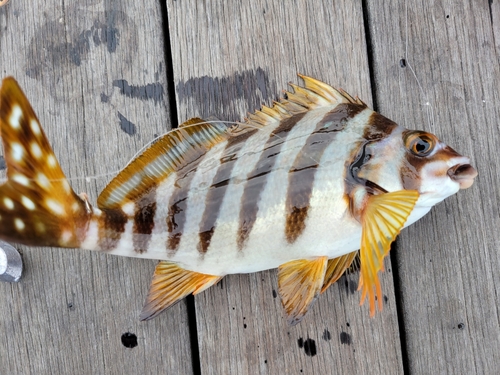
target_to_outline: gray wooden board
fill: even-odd
[[[280,96],[288,81],[299,82],[295,73],[300,72],[339,86],[371,103],[371,95],[361,2],[345,1],[326,2],[308,1],[232,1],[226,2],[169,0],[167,4],[179,122],[194,116],[215,116],[223,120],[240,120],[249,112]],[[388,299],[383,312],[370,320],[367,306],[360,307],[356,275],[342,280],[321,296],[304,320],[295,327],[288,327],[278,298],[273,298],[273,291],[277,290],[276,271],[226,277],[221,284],[195,297],[202,374],[279,374],[283,373],[310,374],[350,373],[391,374],[402,373],[400,342],[391,271],[382,276],[384,293]],[[317,355],[309,356],[311,349],[314,342]]]
[[[12,75],[16,77],[30,99],[62,165],[77,192],[86,191],[93,202],[114,173],[87,182],[80,177],[107,174],[120,169],[144,145],[170,128],[161,11],[159,2],[137,2],[132,0],[68,2],[34,1],[12,1],[0,10],[0,71],[2,76]],[[146,295],[155,262],[110,256],[78,250],[70,250],[22,247],[25,269],[24,278],[17,284],[0,283],[0,374],[159,374],[192,374],[192,364],[186,306],[185,302],[178,304],[160,319],[145,323],[138,322],[139,313]],[[130,350],[121,344],[121,335],[129,331],[137,336],[138,346]]]
[[[401,234],[397,254],[401,286],[409,369],[411,374],[497,374],[500,366],[500,315],[499,311],[500,223],[498,204],[500,194],[499,157],[500,47],[500,9],[497,1],[422,1],[409,2],[407,29],[405,18],[405,3],[401,1],[369,1],[370,32],[373,42],[375,88],[379,110],[401,124],[411,128],[421,128],[433,132],[462,154],[470,156],[480,175],[472,189],[460,192],[433,209],[429,215]],[[406,37],[408,52],[406,67],[400,67],[400,59],[405,57]],[[414,70],[419,82],[415,78],[410,68]]]

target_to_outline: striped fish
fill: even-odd
[[[31,106],[14,79],[6,77],[0,90],[0,122],[8,179],[0,188],[0,239],[29,245],[81,248],[125,256],[160,260],[155,271],[148,296],[140,318],[148,320],[189,294],[197,294],[216,283],[227,274],[246,273],[278,268],[279,292],[291,325],[299,322],[317,296],[323,292],[351,266],[359,254],[361,303],[368,299],[372,317],[377,307],[382,310],[382,292],[378,276],[391,243],[402,229],[424,216],[434,205],[463,188],[471,186],[477,173],[468,160],[429,133],[406,129],[370,109],[360,100],[315,79],[300,75],[305,83],[304,87],[293,85],[285,98],[250,115],[245,122],[231,125],[194,118],[162,137],[126,166],[106,187],[93,208],[85,194],[75,194],[65,177]]]

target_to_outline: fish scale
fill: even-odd
[[[131,162],[106,186],[93,208],[85,194],[77,195],[71,189],[28,101],[13,78],[6,78],[0,90],[0,122],[8,179],[0,188],[0,238],[24,244],[42,246],[77,247],[118,255],[159,260],[140,319],[151,319],[186,295],[200,293],[228,274],[255,272],[278,267],[279,292],[290,324],[298,324],[316,298],[354,264],[360,267],[361,302],[369,300],[371,316],[382,307],[382,290],[378,276],[393,241],[402,229],[425,215],[434,204],[472,184],[477,173],[468,160],[428,133],[407,130],[368,108],[362,101],[313,78],[300,75],[305,87],[294,85],[283,99],[250,115],[245,122],[228,126],[220,122],[193,118],[159,139]]]

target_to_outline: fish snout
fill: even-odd
[[[469,164],[458,164],[448,169],[447,173],[449,177],[460,185],[460,189],[467,189],[473,184],[474,180],[478,173],[476,169]]]

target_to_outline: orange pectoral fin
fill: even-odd
[[[324,279],[328,258],[326,257],[320,257],[313,260],[297,260],[285,263],[278,268],[278,279],[279,293],[281,297],[282,303],[288,316],[288,324],[294,325],[300,322],[320,292]]]
[[[149,320],[155,317],[163,311],[185,297],[190,294],[196,295],[218,282],[223,277],[204,274],[186,270],[171,262],[165,261],[161,261],[156,267],[146,301],[140,316],[140,321]]]
[[[361,267],[361,273],[359,283],[358,290],[362,290],[361,306],[368,295],[370,306],[370,316],[374,316],[375,312],[375,296],[377,296],[379,310],[382,310],[382,293],[380,283],[378,276],[378,272],[383,269],[383,259],[388,254],[391,244],[399,233],[413,209],[419,197],[419,192],[412,190],[405,190],[378,195],[374,195],[369,197],[365,208],[361,218],[362,226],[362,235],[360,251]]]

